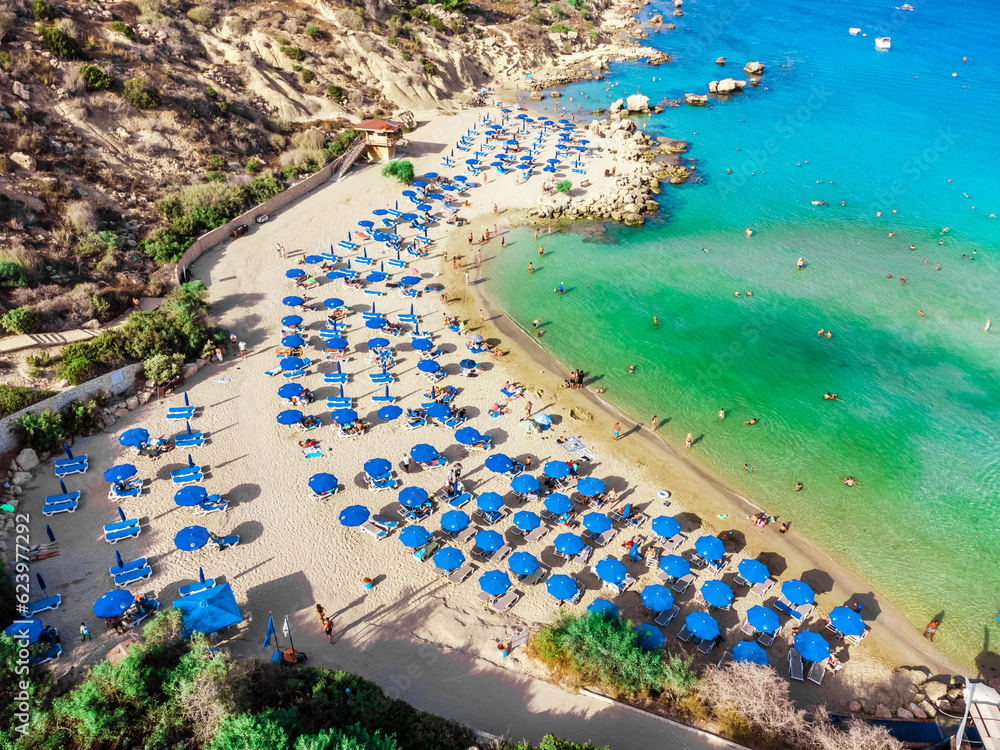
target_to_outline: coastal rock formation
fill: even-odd
[[[875,717],[878,719],[887,720],[891,720],[893,717],[892,712],[885,705],[880,703],[877,707],[875,711]]]
[[[40,461],[35,451],[29,448],[25,448],[17,454],[15,461],[15,465],[11,468],[15,470],[31,471],[39,465]]]
[[[765,66],[759,62],[755,61],[750,61],[744,67],[744,72],[750,75],[760,75],[764,72]]]
[[[645,113],[649,112],[649,99],[647,96],[639,94],[635,94],[628,97],[626,101],[626,110],[630,113]]]
[[[738,80],[731,78],[727,78],[717,81],[711,81],[709,85],[709,93],[716,93],[722,95],[729,95],[743,90],[747,83],[746,81]]]
[[[613,116],[620,113],[624,110],[625,106],[623,99],[619,98],[619,99],[612,103],[608,109],[608,114]]]
[[[938,681],[927,681],[921,684],[921,691],[928,701],[938,701],[945,697],[948,691],[948,686]]]
[[[691,93],[685,93],[685,100],[688,105],[697,106],[703,106],[707,104],[708,98],[706,95],[699,95]]]
[[[716,60],[716,64],[722,66],[726,65],[726,58],[724,57],[718,57]]]
[[[31,172],[35,172],[37,168],[37,163],[34,157],[31,156],[22,152],[14,152],[10,154],[9,158],[12,162],[26,171]]]

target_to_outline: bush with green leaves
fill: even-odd
[[[442,20],[437,16],[431,12],[428,17],[427,21],[430,26],[435,30],[443,33],[445,30],[445,26]]]
[[[298,47],[292,46],[281,46],[280,50],[284,55],[290,59],[298,61],[302,61],[305,59],[306,55],[305,51]]]
[[[59,58],[68,59],[79,57],[80,49],[78,42],[73,36],[56,27],[39,25],[36,29],[40,36],[42,47],[47,51]]]
[[[107,89],[114,84],[114,78],[100,68],[94,65],[87,64],[80,67],[80,72],[86,84],[87,90],[102,90]]]
[[[45,0],[33,0],[32,6],[35,17],[40,20],[50,22],[54,20],[58,14],[55,6]]]
[[[146,359],[143,364],[143,370],[146,378],[153,381],[158,385],[163,385],[181,374],[184,358],[184,354],[168,354],[160,353]]]
[[[553,23],[549,28],[549,32],[554,33],[566,33],[573,32],[574,29],[562,23]]]
[[[263,164],[257,157],[251,157],[247,162],[245,166],[245,171],[250,174],[253,174],[257,172],[262,168]]]
[[[340,102],[344,100],[346,95],[343,88],[337,85],[331,84],[328,87],[327,92],[329,97],[334,100]]]
[[[319,26],[314,24],[310,24],[306,26],[306,32],[311,38],[316,39],[321,36],[321,30]]]
[[[209,98],[215,99],[219,95],[216,89],[210,85],[206,89],[206,93]]]
[[[433,76],[437,74],[437,70],[433,63],[429,60],[425,58],[421,58],[420,61],[423,67],[425,73],[430,76]]]
[[[73,400],[61,410],[63,432],[67,438],[90,435],[98,430],[102,424],[99,406],[92,400],[84,402],[79,400]]]
[[[28,286],[28,275],[26,270],[19,264],[13,261],[0,261],[0,286],[5,287],[22,288]]]
[[[467,8],[468,4],[468,0],[441,0],[440,4],[445,11],[463,13]]]
[[[24,334],[37,332],[41,326],[41,322],[37,314],[29,308],[20,307],[9,310],[0,319],[0,325],[9,332],[13,334]]]
[[[572,188],[572,184],[570,180],[562,180],[556,184],[556,190],[561,193],[568,194]]]
[[[121,34],[131,41],[136,41],[137,37],[133,28],[127,24],[121,21],[113,21],[109,24],[111,29]]]
[[[193,22],[207,28],[211,28],[215,26],[218,20],[218,16],[212,8],[204,6],[197,6],[187,11],[187,17]]]
[[[333,158],[341,155],[347,151],[357,138],[358,134],[353,128],[349,128],[336,136],[333,140],[326,143],[323,149],[328,158]]]
[[[381,175],[388,177],[394,177],[404,184],[409,184],[413,182],[415,175],[414,167],[411,161],[405,160],[398,160],[387,163],[382,169]]]
[[[22,444],[38,452],[56,452],[60,449],[62,442],[68,437],[63,425],[63,418],[61,413],[52,409],[44,409],[40,414],[28,413],[23,415],[15,421],[15,430]]]
[[[0,384],[0,419],[9,416],[14,413],[55,395],[55,392]]]
[[[159,92],[149,80],[141,75],[125,81],[122,98],[136,109],[156,109],[160,104]]]
[[[308,84],[314,80],[316,76],[315,72],[309,69],[302,68],[300,75],[302,80],[304,84]]]

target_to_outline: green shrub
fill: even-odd
[[[53,391],[42,390],[12,386],[0,384],[0,418],[4,418],[33,404],[55,395]]]
[[[184,354],[156,354],[144,361],[143,366],[145,377],[159,385],[163,385],[172,379],[180,375],[184,361]]]
[[[437,74],[436,68],[432,62],[425,58],[421,58],[420,62],[422,63],[424,71],[428,75],[432,76]]]
[[[211,28],[215,26],[218,20],[216,12],[211,8],[203,6],[197,6],[187,11],[187,17],[193,22],[207,28]]]
[[[21,307],[7,311],[0,319],[0,325],[9,332],[15,334],[22,334],[33,333],[39,330],[41,326],[41,322],[36,313],[29,308]]]
[[[415,175],[413,164],[407,160],[397,160],[389,163],[384,166],[381,172],[383,176],[390,177],[394,177],[404,184],[409,184],[413,182]]]
[[[311,82],[315,79],[316,75],[314,71],[307,69],[302,69],[300,74],[302,79],[303,83],[307,84]]]
[[[116,234],[110,231],[105,230],[100,232],[91,232],[78,238],[75,250],[78,255],[85,258],[103,258],[114,251],[119,245],[119,240]]]
[[[286,46],[281,46],[280,49],[283,54],[290,59],[298,61],[301,61],[305,59],[306,55],[305,51],[298,47]]]
[[[301,72],[304,68],[300,65],[296,64],[292,66],[292,70],[295,72]]]
[[[136,77],[125,81],[122,96],[124,100],[137,109],[156,109],[160,104],[159,93],[149,80],[141,76]]]
[[[65,346],[61,351],[61,359],[56,368],[57,376],[67,380],[70,385],[78,385],[96,376],[101,363],[98,350],[89,342],[78,342]]]
[[[319,26],[315,25],[306,25],[306,32],[311,38],[315,39],[319,38],[321,34],[321,30]]]
[[[590,33],[591,42],[595,43],[595,44],[599,42],[599,38],[600,36],[598,31],[594,30],[593,29]]]
[[[563,180],[555,185],[557,191],[564,194],[568,194],[572,187],[571,181],[567,180]]]
[[[208,97],[214,99],[218,96],[218,92],[211,86],[207,86],[206,93]]]
[[[226,182],[226,177],[224,173],[220,171],[208,171],[205,176],[206,180],[210,182]]]
[[[83,402],[79,400],[73,400],[61,410],[62,425],[64,434],[68,439],[76,436],[87,435],[96,431],[101,427],[100,407],[93,401]]]
[[[45,0],[33,0],[33,12],[36,18],[40,20],[50,22],[56,18],[57,12],[55,6]]]
[[[127,24],[121,21],[114,21],[110,23],[110,28],[115,31],[120,33],[131,41],[136,41],[137,36],[134,30]]]
[[[464,12],[468,5],[468,0],[441,0],[442,8],[447,11],[454,12]]]
[[[87,64],[80,67],[80,72],[84,79],[88,90],[102,90],[107,89],[112,86],[114,82],[114,78],[98,67],[94,65]]]
[[[75,38],[58,28],[40,25],[36,27],[41,39],[42,47],[47,51],[60,58],[66,59],[75,58],[80,55],[79,44]]]
[[[341,155],[347,151],[357,137],[357,131],[351,128],[341,132],[331,141],[325,144],[323,151],[326,155],[328,159],[336,157]]]
[[[245,167],[245,171],[250,174],[253,174],[259,171],[264,164],[256,157],[251,157],[248,161]]]
[[[0,261],[0,286],[5,287],[12,287],[19,288],[26,287],[28,283],[27,271],[20,265],[13,261]]]
[[[211,166],[216,169],[222,169],[225,165],[225,161],[223,157],[216,155],[209,157],[208,161]]]
[[[50,409],[44,409],[40,414],[26,413],[15,421],[15,430],[22,444],[38,452],[57,452],[67,436],[62,423],[62,415],[57,411]]]
[[[412,54],[405,50],[404,49],[401,53],[402,58],[404,61],[408,61],[412,60]]]
[[[327,90],[328,96],[336,101],[340,102],[345,99],[345,93],[342,87],[330,83]]]
[[[549,31],[553,33],[567,33],[575,30],[562,23],[554,23],[549,27]]]
[[[291,164],[281,168],[280,173],[285,180],[292,180],[297,178],[306,172],[306,169],[296,164]]]
[[[444,32],[445,26],[441,19],[432,13],[428,17],[427,21],[429,25],[437,31]]]
[[[26,355],[25,360],[26,364],[32,367],[43,368],[50,366],[52,362],[50,355],[46,351],[42,351],[37,354]]]

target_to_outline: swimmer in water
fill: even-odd
[[[802,490],[803,486],[802,482],[797,482],[795,486],[795,491],[798,492]]]
[[[851,487],[856,485],[857,483],[853,477],[850,476],[842,480],[842,481],[846,486]]]
[[[824,330],[826,329],[820,329],[817,333],[818,336],[823,336],[826,331]]]
[[[753,230],[752,229],[748,227],[745,231],[745,233],[748,238],[752,236],[753,232]]]
[[[745,425],[753,425],[757,424],[757,418],[751,418],[751,419],[744,422]]]
[[[839,401],[840,400],[837,394],[828,392],[824,394],[824,399],[832,401]]]
[[[828,330],[825,335],[827,339],[831,339],[833,335],[832,333],[833,332]]]
[[[984,328],[984,332],[988,332],[990,330],[991,326],[991,319],[987,319],[987,320],[986,324]]]
[[[631,364],[629,368],[629,374],[634,374],[635,369],[635,365],[633,364]]]
[[[925,316],[925,314],[922,310],[918,310],[918,316]]]
[[[797,268],[800,270],[804,268],[804,259],[800,257],[797,261]]]
[[[894,235],[894,231],[890,231],[888,235],[889,238],[892,238]]]
[[[718,413],[718,418],[721,419],[725,419],[725,413],[724,409],[720,409]]]

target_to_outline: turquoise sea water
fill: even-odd
[[[520,326],[542,317],[546,347],[564,363],[600,376],[610,398],[639,420],[659,415],[662,436],[681,442],[688,431],[700,437],[697,452],[744,492],[864,575],[919,627],[944,610],[939,645],[969,663],[983,650],[984,634],[999,638],[1000,578],[997,533],[1000,510],[1000,330],[984,333],[987,317],[1000,322],[1000,222],[988,215],[1000,209],[998,132],[1000,52],[990,41],[1000,10],[990,1],[917,3],[914,13],[873,2],[821,4],[782,0],[763,5],[715,0],[686,0],[675,30],[650,35],[649,43],[673,54],[674,62],[654,69],[638,63],[614,63],[605,81],[567,86],[561,104],[589,110],[640,89],[654,102],[706,91],[708,81],[739,72],[748,59],[767,65],[760,87],[709,108],[676,107],[650,119],[646,130],[690,141],[699,179],[663,193],[660,216],[639,230],[595,224],[545,238],[544,262],[529,230],[515,230],[487,282],[492,297]],[[878,53],[873,39],[891,35],[892,50]],[[670,16],[671,8],[656,2],[646,10]],[[860,482],[849,490],[838,481],[849,474]],[[838,392],[842,403],[823,401],[825,391]],[[562,297],[551,292],[561,281],[569,291]],[[850,26],[860,26],[867,37],[848,35]],[[816,336],[820,328],[834,331],[832,340]],[[730,60],[724,70],[713,63],[718,55]]]

